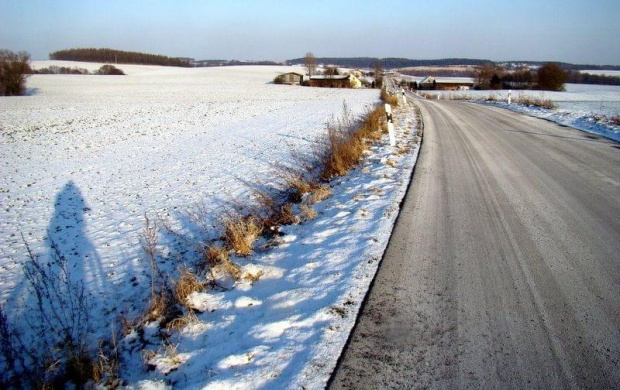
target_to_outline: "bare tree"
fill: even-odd
[[[496,72],[496,68],[493,63],[489,63],[484,64],[476,69],[475,76],[476,86],[481,89],[490,89],[491,80]]]
[[[8,96],[23,95],[25,91],[25,81],[32,71],[29,64],[30,58],[30,54],[26,52],[15,53],[8,50],[0,50],[0,96]]]
[[[316,58],[312,52],[307,52],[304,58],[304,66],[309,77],[316,73],[317,65]]]

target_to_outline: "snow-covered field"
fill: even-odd
[[[50,257],[52,240],[58,244],[76,276],[85,280],[97,324],[113,322],[120,313],[130,316],[141,311],[149,291],[148,266],[140,245],[145,215],[169,221],[174,229],[192,237],[212,225],[222,206],[247,202],[254,188],[270,186],[278,165],[295,163],[293,156],[308,154],[325,132],[325,121],[340,114],[344,100],[356,118],[379,100],[377,91],[304,88],[269,84],[276,74],[291,70],[284,67],[237,67],[188,69],[148,66],[118,65],[128,76],[35,75],[28,79],[29,97],[0,97],[0,205],[0,300],[10,309],[25,294],[21,264],[28,258],[24,240],[38,257]],[[200,321],[177,336],[178,354],[173,360],[162,351],[154,372],[148,372],[136,356],[127,358],[131,368],[123,372],[131,385],[145,379],[185,386],[257,387],[269,384],[320,387],[326,381],[353,324],[356,313],[386,244],[418,150],[397,157],[389,147],[375,147],[362,170],[333,184],[333,197],[317,206],[320,216],[308,225],[287,227],[282,245],[243,264],[261,269],[265,275],[253,286],[247,284],[229,292],[199,295],[208,311],[198,317]],[[412,141],[413,116],[411,107],[398,115],[400,143]],[[34,63],[35,68],[58,65],[98,69],[101,64],[70,63],[43,61]],[[103,336],[110,331],[99,326]]]
[[[535,91],[531,90],[521,91],[512,91],[512,97],[516,98],[521,95],[552,100],[558,107],[552,110],[548,110],[531,107],[525,107],[518,105],[508,105],[500,102],[495,104],[508,108],[551,120],[586,131],[602,135],[620,142],[620,126],[611,124],[609,119],[620,115],[620,86],[591,85],[581,84],[566,84],[565,92]],[[445,99],[452,95],[461,96],[467,96],[474,100],[483,99],[492,94],[499,100],[507,100],[509,90],[490,91],[486,90],[472,90],[470,91],[423,91],[427,93],[435,95],[441,94]]]

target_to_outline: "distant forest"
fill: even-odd
[[[121,64],[134,64],[157,65],[168,66],[191,67],[192,65],[188,59],[177,58],[173,58],[161,55],[149,54],[137,52],[122,51],[104,48],[99,49],[93,48],[75,48],[73,49],[61,50],[49,54],[51,60],[79,61],[88,62],[118,63]]]
[[[231,66],[256,65],[282,66],[283,64],[278,62],[272,61],[249,61],[227,60],[198,60],[200,61],[195,61],[194,66],[197,67],[208,67]]]
[[[373,68],[376,62],[380,62],[383,68],[390,69],[409,67],[465,65],[476,66],[490,63],[496,65],[502,65],[508,68],[518,68],[524,66],[543,66],[548,61],[499,61],[495,62],[490,60],[482,59],[448,58],[444,59],[424,60],[419,60],[403,58],[384,58],[362,57],[347,58],[335,57],[317,57],[316,60],[318,64],[334,65],[349,68]],[[598,65],[576,64],[555,62],[557,65],[566,70],[620,70],[620,65]],[[290,65],[304,65],[304,58],[297,58],[286,61]]]
[[[362,57],[349,58],[327,57],[316,57],[317,63],[322,64],[336,65],[341,67],[352,68],[373,68],[376,62],[380,62],[382,67],[388,69],[408,67],[419,66],[438,66],[461,65],[469,65],[476,66],[491,62],[487,60],[456,58],[452,58],[433,60],[416,60],[404,58],[384,58]],[[303,65],[306,58],[297,58],[286,61],[290,65]]]
[[[567,74],[567,83],[586,84],[611,85],[620,85],[620,77],[616,76],[600,75],[591,74],[587,73],[581,73],[577,71],[568,71]]]

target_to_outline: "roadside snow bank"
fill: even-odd
[[[512,91],[512,97],[515,101],[521,96],[530,97],[544,100],[548,99],[558,106],[552,110],[520,104],[513,104],[509,106],[506,102],[508,97],[509,90],[490,91],[486,90],[454,91],[419,91],[433,96],[440,95],[444,99],[470,100],[476,102],[494,105],[548,120],[584,131],[606,137],[620,142],[620,125],[612,119],[620,115],[620,86],[573,84],[565,84],[566,91],[561,92],[528,90],[521,91],[517,90]],[[497,101],[485,101],[492,94]]]
[[[301,225],[284,226],[280,245],[266,252],[257,254],[248,260],[235,259],[243,266],[265,271],[263,275],[255,284],[242,283],[232,290],[221,292],[212,291],[192,295],[191,304],[200,310],[196,321],[173,335],[168,342],[176,347],[174,352],[157,344],[156,337],[150,347],[154,353],[149,362],[153,371],[147,372],[138,353],[125,357],[128,364],[122,377],[141,388],[165,387],[221,389],[274,388],[291,388],[322,389],[328,380],[353,326],[362,301],[374,276],[388,242],[399,208],[409,183],[412,169],[417,159],[420,139],[417,135],[416,122],[413,105],[397,108],[394,115],[398,148],[388,146],[387,135],[370,150],[360,166],[348,175],[331,181],[332,197],[314,205],[319,216]]]
[[[563,125],[568,126],[590,133],[599,135],[620,142],[620,125],[615,122],[610,118],[606,116],[583,111],[569,111],[561,108],[555,109],[548,109],[520,104],[509,104],[506,102],[490,102],[478,101],[478,102],[508,109],[514,111],[549,120]]]

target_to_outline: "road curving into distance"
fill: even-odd
[[[384,258],[350,340],[329,385],[333,389],[422,388],[618,388],[620,384],[620,144],[536,118],[493,107],[453,101],[418,100],[425,124],[424,141],[413,180]]]

